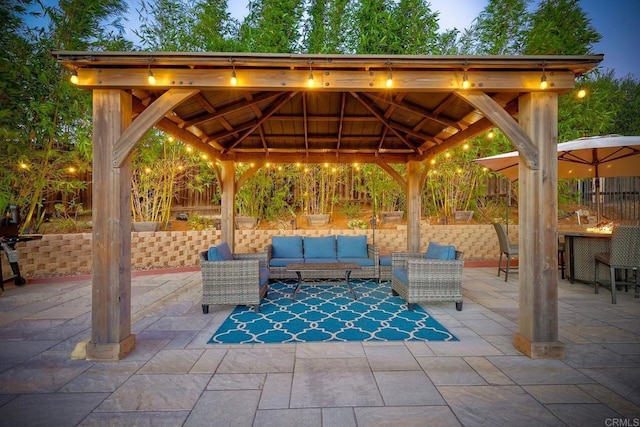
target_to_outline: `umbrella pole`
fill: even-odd
[[[595,185],[596,207],[596,211],[597,223],[600,223],[601,219],[601,213],[600,192],[600,178],[596,176],[594,185]]]

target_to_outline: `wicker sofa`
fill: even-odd
[[[454,246],[446,246],[430,243],[426,253],[392,253],[392,294],[400,296],[407,301],[408,310],[413,310],[414,303],[425,302],[455,301],[458,312],[462,310],[463,299],[462,290],[463,253],[455,250]]]
[[[360,268],[352,271],[351,278],[379,279],[379,255],[378,248],[367,243],[365,235],[353,236],[330,235],[319,237],[287,236],[272,236],[272,242],[266,246],[264,250],[269,268],[271,279],[297,279],[296,272],[286,272],[286,264],[297,263],[332,263],[341,262],[358,264]],[[344,277],[344,271],[327,271],[323,272],[310,272],[304,274],[308,278],[331,279]]]
[[[253,305],[255,312],[259,312],[261,299],[267,298],[268,290],[269,274],[265,254],[261,253],[245,254],[232,254],[227,243],[222,243],[205,251],[199,253],[200,264],[202,275],[203,292],[202,297],[202,309],[204,314],[208,313],[210,304],[238,304]]]

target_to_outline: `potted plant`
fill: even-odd
[[[397,183],[384,171],[376,165],[366,165],[363,169],[363,173],[365,180],[365,185],[367,190],[372,197],[372,206],[375,214],[380,216],[381,222],[387,224],[401,222],[404,216],[405,194],[399,187]],[[400,174],[404,170],[398,170]]]
[[[132,195],[131,199],[134,231],[154,231],[167,225],[169,221],[172,201],[181,185],[183,177],[187,170],[187,154],[183,144],[166,138],[157,131],[151,130],[145,137],[139,145],[132,159],[131,177]]]
[[[330,166],[328,163],[323,165],[315,165],[305,170],[305,179],[301,180],[303,189],[302,194],[304,199],[303,206],[303,210],[306,214],[307,221],[309,226],[322,226],[327,224],[330,220],[336,200],[336,191],[340,181],[341,173],[339,166]]]

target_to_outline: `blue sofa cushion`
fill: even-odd
[[[304,256],[307,261],[311,258],[333,258],[335,263],[336,256],[336,240],[335,236],[324,236],[322,237],[306,237],[304,240]]]
[[[389,255],[379,256],[379,265],[382,266],[391,266],[392,264],[392,256]]]
[[[224,242],[217,245],[209,248],[207,257],[208,261],[226,261],[233,260],[233,256],[229,247],[227,243]]]
[[[272,258],[303,258],[303,241],[302,236],[272,236]]]
[[[363,235],[357,236],[339,236],[337,238],[337,258],[368,258],[367,245],[367,236]]]
[[[268,285],[269,281],[269,277],[270,271],[269,273],[269,268],[265,267],[263,267],[259,269],[259,285],[262,289],[262,287]]]
[[[338,259],[334,257],[334,258],[323,257],[320,257],[316,258],[305,258],[304,262],[308,264],[319,263],[337,263]]]
[[[289,264],[296,263],[304,263],[306,259],[302,258],[271,258],[273,259],[269,260],[269,265],[273,267],[285,267]]]
[[[430,242],[427,249],[425,256],[426,259],[451,260],[455,260],[455,247],[453,246],[441,245],[437,243]]]
[[[397,269],[393,269],[392,273],[395,278],[406,284],[408,283],[408,274],[406,269],[402,269],[396,268]]]
[[[339,256],[338,261],[338,262],[343,263],[353,263],[357,264],[362,267],[373,266],[375,265],[374,261],[369,258],[355,257],[340,258]]]

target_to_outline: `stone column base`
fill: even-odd
[[[100,360],[105,361],[112,360],[114,361],[123,359],[128,354],[134,350],[135,346],[135,335],[131,334],[120,342],[118,343],[110,343],[96,344],[90,341],[86,345],[86,360]]]
[[[516,332],[513,337],[513,344],[515,348],[527,356],[533,359],[564,359],[564,355],[565,347],[564,343],[558,341],[554,342],[531,342],[530,339]]]

